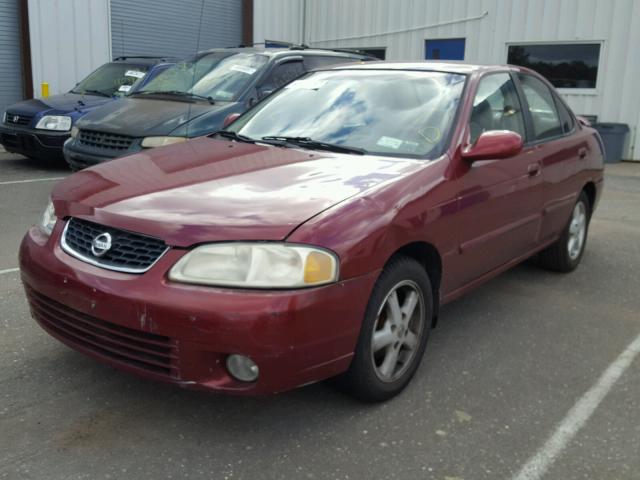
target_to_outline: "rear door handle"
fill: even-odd
[[[584,147],[583,147],[578,150],[578,152],[579,158],[582,159],[586,158],[587,154],[588,153],[586,148]]]
[[[528,165],[527,171],[529,176],[535,176],[539,174],[541,168],[539,163],[533,163]]]

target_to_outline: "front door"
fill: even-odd
[[[506,264],[532,250],[538,241],[542,211],[542,177],[540,164],[531,158],[531,150],[525,147],[521,154],[508,159],[476,161],[471,163],[461,158],[460,174],[456,181],[459,194],[458,224],[459,246],[454,268],[455,288],[461,287]],[[527,136],[521,102],[510,74],[505,72],[486,75],[480,81],[474,97],[473,107],[468,126],[470,143],[474,143],[483,132],[494,130],[508,130],[516,132],[526,141]]]

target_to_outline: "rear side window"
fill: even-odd
[[[279,88],[305,73],[305,68],[302,61],[298,60],[283,63],[276,65],[269,75],[263,85],[263,88],[273,91]]]
[[[519,77],[524,95],[528,104],[528,108],[532,118],[534,134],[534,140],[542,140],[558,136],[563,134],[563,128],[561,122],[552,93],[548,87],[540,80],[532,76],[524,74],[519,74]]]
[[[329,67],[338,64],[358,62],[362,60],[359,58],[353,58],[349,57],[337,56],[307,55],[304,60],[305,64],[309,70],[318,68]]]
[[[572,115],[561,101],[556,97],[555,102],[558,110],[559,116],[563,131],[566,134],[571,132],[574,128],[575,123]]]
[[[510,75],[506,73],[489,74],[480,80],[474,101],[473,108],[469,126],[470,130],[470,140],[473,144],[483,132],[494,130],[508,130],[519,134],[523,140],[526,140],[523,115],[516,90]]]

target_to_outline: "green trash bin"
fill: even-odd
[[[603,141],[605,153],[605,163],[615,163],[621,161],[623,156],[626,140],[630,130],[628,124],[616,123],[596,123],[593,126],[599,133]]]

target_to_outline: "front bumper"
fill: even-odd
[[[145,275],[134,275],[109,271],[81,262],[61,250],[58,242],[64,223],[59,220],[51,237],[46,239],[35,226],[25,235],[20,250],[20,269],[33,316],[48,333],[75,349],[120,369],[152,379],[192,388],[242,394],[275,393],[336,375],[348,369],[354,351],[366,305],[378,272],[327,286],[301,290],[279,291],[259,291],[212,288],[178,284],[167,281],[166,272],[185,251],[171,248]],[[232,353],[247,355],[259,365],[260,375],[256,382],[244,383],[233,379],[226,371],[225,358]]]
[[[59,132],[29,129],[30,128],[12,127],[0,125],[0,144],[9,152],[16,153],[34,158],[43,159],[59,159],[63,157],[63,145],[70,136],[70,132]]]
[[[143,150],[140,144],[141,139],[133,142],[130,148],[126,150],[120,150],[104,148],[100,148],[82,147],[75,139],[71,139],[64,144],[63,149],[64,157],[66,161],[73,170],[79,170],[93,166],[120,157],[133,154]]]

